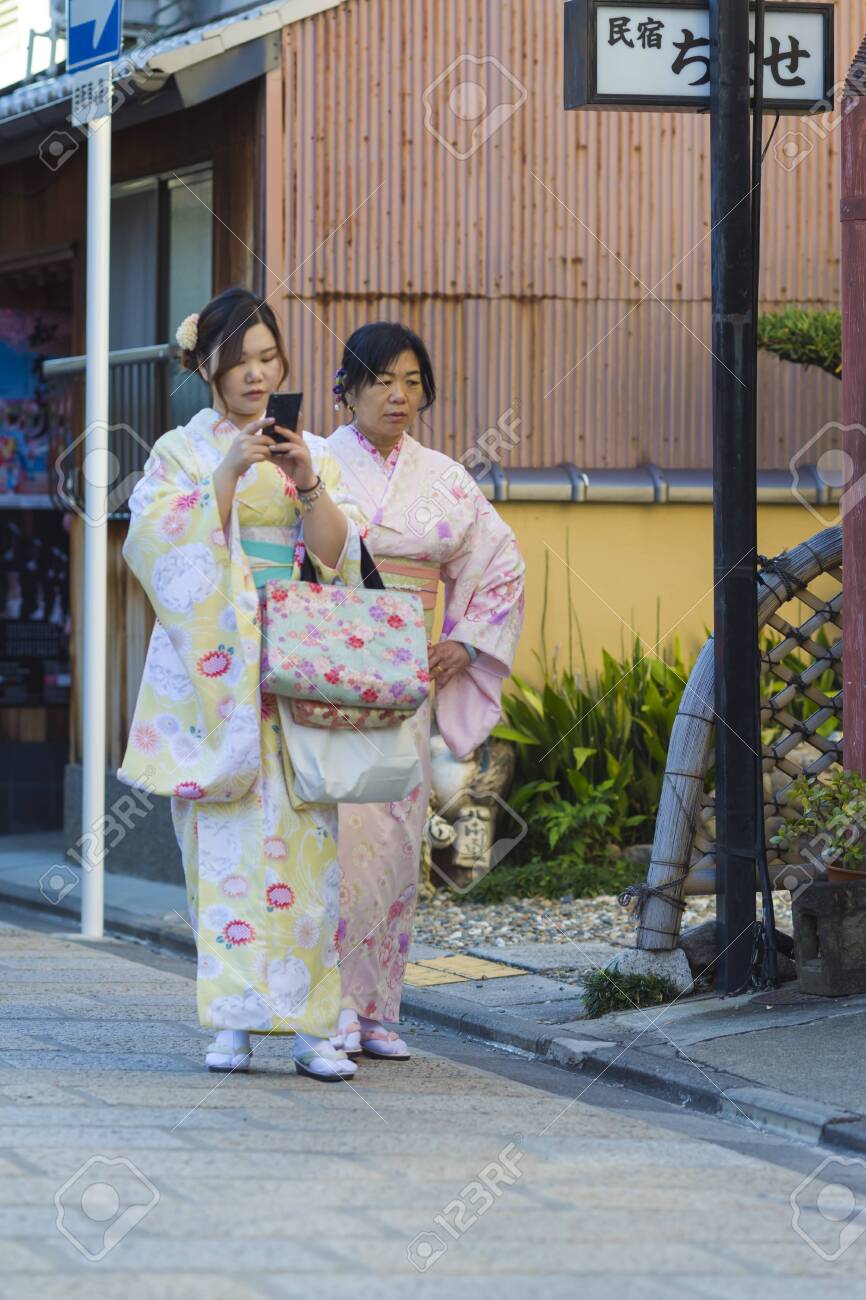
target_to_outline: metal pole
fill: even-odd
[[[752,390],[753,423],[757,440],[758,418],[758,320],[760,300],[760,272],[763,142],[763,92],[764,0],[752,0],[754,11],[754,33],[755,63],[752,126],[751,176],[752,265],[752,303],[753,321],[751,354],[753,379]],[[764,819],[763,761],[759,765],[759,777],[754,793],[756,804],[756,845],[758,872],[761,890],[761,910],[763,926],[763,944],[761,981],[764,986],[775,986],[778,979],[778,961],[772,885],[769,873]],[[753,694],[753,708],[758,711],[760,735],[760,663],[756,661]]]
[[[88,143],[87,217],[86,388],[84,463],[85,497],[84,501],[83,694],[83,768],[82,833],[88,836],[82,887],[81,933],[86,937],[101,938],[104,931],[104,830],[106,730],[107,531],[108,440],[108,347],[111,145],[111,117],[109,113],[91,122]]]
[[[844,767],[866,776],[866,497],[858,500],[861,485],[866,484],[866,288],[866,100],[863,96],[866,83],[866,38],[851,66],[843,99],[841,146],[842,417],[845,428],[845,448],[851,458],[851,504],[843,512],[844,628],[843,651]]]
[[[750,973],[756,893],[757,795],[760,776],[760,734],[754,687],[757,664],[756,569],[756,444],[752,384],[752,244],[750,197],[748,0],[710,0],[711,82],[711,167],[714,501],[714,595],[716,750],[717,921],[720,941],[719,986],[727,993],[742,987]]]

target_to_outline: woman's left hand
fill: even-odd
[[[275,424],[267,432],[277,440],[270,450],[273,462],[283,467],[293,480],[300,491],[308,491],[316,485],[317,475],[313,467],[310,450],[300,431],[294,431]],[[299,415],[299,430],[301,423]]]
[[[443,687],[451,680],[466,669],[471,661],[470,656],[464,645],[459,642],[446,640],[434,645],[428,644],[428,660],[431,679],[439,689]]]

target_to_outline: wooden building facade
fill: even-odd
[[[439,375],[441,396],[422,429],[430,444],[458,457],[501,421],[520,430],[506,460],[540,472],[561,463],[611,472],[608,506],[638,465],[705,471],[711,463],[708,120],[696,114],[566,113],[562,110],[562,9],[558,0],[282,0],[143,52],[146,75],[114,114],[113,155],[112,348],[167,344],[180,318],[229,284],[243,283],[268,296],[285,325],[293,374],[302,376],[307,427],[326,434],[335,422],[330,391],[343,340],[364,319],[402,318],[427,338]],[[52,166],[42,147],[61,127],[70,103],[59,86],[25,111],[0,115],[0,311],[40,310],[69,315],[68,353],[81,354],[85,343],[86,146],[74,139],[60,165]],[[792,119],[780,126],[805,140],[794,168],[771,149],[765,168],[763,252],[765,309],[793,303],[832,308],[839,303],[838,132],[829,118],[820,133]],[[109,770],[120,764],[152,619],[147,602],[119,555],[127,524],[119,516],[109,524]],[[761,357],[760,466],[779,472],[816,429],[839,415],[839,390],[833,377]],[[86,610],[81,583],[84,522],[69,511],[71,703],[0,707],[0,753],[13,772],[9,745],[68,743],[73,763],[82,750],[76,679]],[[185,411],[170,361],[119,366],[111,415],[150,443]],[[837,79],[841,80],[860,37],[859,0],[836,0]],[[66,395],[70,440],[80,432],[80,390]],[[22,525],[38,535],[49,515],[18,503]],[[485,107],[461,99],[467,85],[481,85]],[[136,395],[137,382],[161,394],[155,408]],[[521,533],[516,502],[508,518]]]

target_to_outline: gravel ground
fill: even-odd
[[[420,898],[416,914],[415,939],[459,951],[482,944],[506,945],[529,942],[599,941],[634,945],[635,931],[630,915],[612,895],[566,901],[537,898],[512,900],[494,904],[472,902],[470,896],[458,899],[441,892],[430,899]],[[689,898],[683,921],[684,929],[715,916],[715,897],[702,895]],[[790,894],[778,891],[774,896],[777,926],[791,932]]]

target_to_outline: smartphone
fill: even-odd
[[[277,425],[295,431],[298,423],[303,397],[303,393],[272,393],[268,400],[265,416],[275,418]],[[285,440],[277,431],[275,426],[271,426],[263,431],[279,440]]]

